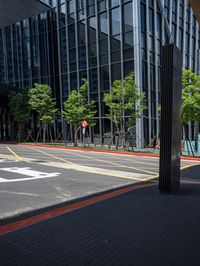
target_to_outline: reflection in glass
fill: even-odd
[[[116,8],[112,10],[111,13],[111,33],[112,35],[116,35],[120,33],[120,17],[119,8]]]

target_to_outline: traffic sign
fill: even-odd
[[[86,120],[83,120],[82,123],[81,123],[83,128],[86,128],[88,124]]]

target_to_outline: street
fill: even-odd
[[[159,167],[159,159],[155,157],[135,156],[85,151],[72,150],[35,147],[27,146],[0,144],[0,219],[16,216],[28,212],[41,209],[46,207],[80,198],[119,187],[140,182],[157,182]],[[190,161],[182,161],[180,166],[186,170],[182,172],[182,183],[187,177],[187,182],[199,182],[189,178],[187,172],[187,167],[198,165],[200,162]]]

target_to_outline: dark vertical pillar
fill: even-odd
[[[180,183],[180,160],[181,138],[181,111],[182,79],[182,55],[180,50],[174,44],[170,44],[162,47],[162,57],[161,62],[162,66],[161,81],[161,116],[160,151],[160,159],[159,182],[159,186],[160,192],[166,193],[170,193],[175,191],[179,189]]]

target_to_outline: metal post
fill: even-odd
[[[161,89],[161,130],[160,153],[160,159],[159,182],[159,186],[160,192],[165,193],[170,193],[179,189],[180,183],[180,162],[181,140],[181,95],[182,73],[182,55],[180,50],[174,44],[170,44],[162,47],[162,62]]]

